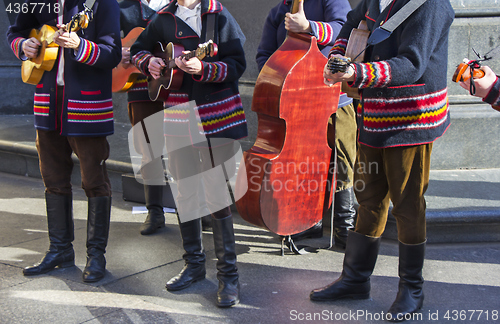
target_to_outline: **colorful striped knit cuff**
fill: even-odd
[[[193,79],[200,82],[224,82],[227,77],[227,73],[228,69],[227,64],[221,61],[216,62],[202,62],[202,76],[193,75]]]
[[[90,65],[94,65],[99,57],[100,53],[100,50],[97,44],[91,41],[81,38],[80,37],[81,40],[80,45],[76,54],[76,60],[82,63]]]
[[[313,21],[309,21],[313,34],[317,39],[319,45],[321,45],[325,46],[329,44],[333,41],[333,31],[332,26],[328,24],[323,22]]]
[[[358,88],[376,88],[385,87],[392,81],[391,70],[390,65],[384,61],[379,62],[363,63],[353,63],[354,70],[355,80],[351,86]]]

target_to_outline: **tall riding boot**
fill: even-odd
[[[335,245],[344,249],[346,248],[346,243],[349,230],[354,230],[354,220],[356,212],[354,205],[354,196],[353,187],[349,188],[335,193],[334,206],[334,229]]]
[[[145,200],[148,213],[147,217],[144,223],[141,225],[140,232],[143,235],[149,235],[155,233],[159,229],[165,227],[165,218],[163,210],[163,186],[144,185]]]
[[[195,282],[204,279],[206,275],[205,262],[205,255],[203,251],[202,240],[202,234],[201,221],[199,218],[183,223],[179,222],[179,224],[183,247],[185,251],[183,258],[185,262],[185,265],[179,274],[168,281],[165,288],[170,291],[176,291],[184,289],[188,287]]]
[[[345,253],[344,258],[342,274],[336,281],[325,287],[313,290],[310,295],[310,300],[321,301],[325,301],[336,300],[345,298],[360,299],[365,299],[369,298],[370,290],[370,277],[374,268],[378,254],[381,238],[370,237],[349,230],[348,238],[348,242]]]
[[[405,315],[414,313],[422,307],[424,296],[422,288],[424,280],[423,281],[422,272],[424,260],[426,242],[413,245],[409,245],[399,242],[399,275],[400,279],[398,292],[395,300],[388,312],[392,317],[391,322],[399,322],[405,320]]]
[[[109,233],[111,205],[111,197],[107,196],[102,196],[100,197],[96,197],[88,198],[88,209],[87,232],[87,262],[82,275],[84,282],[96,282],[104,278],[106,262],[104,254],[105,254]]]
[[[236,264],[235,240],[232,214],[224,218],[220,219],[213,218],[212,222],[215,251],[217,259],[217,277],[219,281],[219,285],[217,293],[217,298],[216,305],[219,307],[229,307],[239,303],[240,295],[240,287],[238,279],[239,277]]]
[[[58,195],[46,193],[45,195],[46,203],[48,231],[50,245],[48,250],[42,260],[36,265],[22,269],[25,276],[42,274],[50,271],[57,267],[69,267],[75,265],[75,256],[72,244],[74,237],[74,227],[72,211],[72,195]]]

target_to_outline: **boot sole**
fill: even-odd
[[[369,299],[370,297],[369,293],[367,294],[347,295],[335,298],[320,298],[311,296],[310,299],[310,300],[315,301],[334,301],[344,299],[351,299],[356,300]]]
[[[202,280],[205,279],[205,275],[202,277],[200,277],[192,280],[186,285],[185,285],[178,287],[173,287],[171,288],[167,285],[165,286],[168,292],[169,291],[179,291],[187,288],[193,284],[194,283]]]
[[[220,308],[228,308],[233,306],[239,304],[240,300],[238,299],[232,303],[224,304],[222,304],[216,303],[216,306]]]
[[[39,272],[33,273],[26,273],[24,268],[23,270],[23,275],[26,276],[34,276],[38,275],[45,274],[58,268],[67,268],[75,266],[75,264],[74,260],[70,261],[67,261],[60,264],[51,268]]]
[[[166,227],[165,224],[161,224],[159,225],[158,225],[152,229],[147,231],[143,230],[140,231],[140,234],[143,235],[150,235],[155,233],[160,229]]]

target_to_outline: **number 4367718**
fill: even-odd
[[[47,3],[42,2],[38,3],[9,3],[6,7],[6,12],[11,13],[19,14],[20,13],[41,13],[45,10],[48,13],[60,13],[61,9],[60,3],[56,2],[57,3]]]

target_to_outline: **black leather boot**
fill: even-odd
[[[231,215],[221,219],[214,218],[212,221],[215,252],[217,259],[217,277],[219,281],[216,304],[219,307],[230,307],[239,303],[240,299],[240,291],[239,278],[236,263],[235,240],[232,215]]]
[[[202,238],[201,219],[197,219],[182,223],[179,220],[179,224],[182,242],[185,252],[183,256],[185,263],[185,265],[179,274],[168,281],[165,288],[170,291],[176,291],[184,289],[188,287],[195,282],[204,279],[206,275],[205,262],[205,255],[203,251]]]
[[[390,321],[393,322],[397,322],[404,321],[406,316],[417,311],[422,307],[424,296],[422,288],[423,284],[422,270],[424,261],[425,249],[426,242],[413,245],[409,245],[399,242],[399,275],[400,279],[398,292],[395,300],[387,313],[392,315]]]
[[[344,257],[343,268],[341,276],[335,281],[329,285],[325,287],[313,290],[310,295],[310,299],[316,301],[331,301],[345,298],[360,299],[365,299],[369,298],[370,290],[370,277],[374,268],[378,254],[381,239],[367,236],[351,231],[349,231],[348,238],[348,242]]]
[[[165,227],[165,218],[163,210],[163,186],[144,185],[145,200],[148,213],[145,222],[141,225],[140,230],[141,235],[149,235],[155,233],[159,229]]]
[[[72,244],[74,237],[74,227],[72,211],[72,195],[58,195],[45,193],[48,231],[50,245],[48,250],[42,260],[38,263],[30,267],[23,268],[23,274],[27,276],[47,273],[57,267],[65,268],[75,265],[75,256]]]
[[[334,235],[335,245],[343,249],[347,248],[346,247],[346,243],[349,230],[354,230],[354,222],[356,211],[354,207],[354,195],[353,188],[351,187],[349,188],[335,193],[334,202]]]
[[[323,223],[321,219],[319,222],[314,225],[310,228],[302,232],[292,235],[291,234],[291,238],[294,242],[299,241],[303,239],[312,238],[321,238],[323,235]]]
[[[104,254],[105,254],[109,233],[111,205],[111,197],[107,196],[100,197],[96,197],[88,198],[88,209],[87,232],[87,262],[83,272],[82,277],[84,282],[96,282],[102,279],[105,275],[105,270],[106,262]]]

